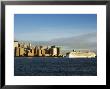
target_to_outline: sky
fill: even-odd
[[[83,49],[89,48],[96,49],[96,45],[97,37],[96,35],[97,31],[97,15],[95,14],[15,14],[14,17],[14,36],[15,40],[21,41],[19,40],[28,41],[33,41],[40,42],[44,44],[48,44],[44,42],[49,42],[49,44],[53,44],[52,43],[65,46],[65,48],[70,48],[71,50],[71,47]]]
[[[92,32],[96,32],[97,24],[96,25],[97,16],[94,14],[15,14],[14,19],[14,35],[16,40],[25,40],[42,41],[47,41],[58,38],[62,38],[74,36],[78,35]]]

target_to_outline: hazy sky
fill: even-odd
[[[16,40],[24,40],[41,41],[47,41],[58,38],[66,38],[75,36],[79,35],[86,34],[94,32],[98,31],[97,30],[97,15],[95,14],[15,14],[14,19],[14,35]]]

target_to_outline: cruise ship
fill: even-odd
[[[72,51],[74,52],[70,52],[66,54],[66,57],[69,58],[95,58],[96,56],[97,55],[93,52],[84,52],[76,51]]]

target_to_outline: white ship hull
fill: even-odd
[[[92,52],[84,53],[86,52],[71,52],[65,56],[68,58],[95,58],[96,56],[96,54]]]
[[[91,57],[88,56],[67,56],[67,58],[96,58],[94,57],[89,56]]]

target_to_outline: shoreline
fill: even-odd
[[[79,58],[81,57],[77,58],[73,58],[61,57],[43,57],[31,56],[27,56],[29,57],[23,56],[24,57],[21,56],[19,57],[13,57],[16,58],[51,58],[55,59],[53,58],[59,59],[57,58],[67,59],[65,58],[70,59],[97,59],[97,57],[93,58],[95,57],[91,58]]]

